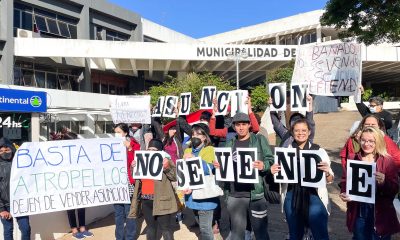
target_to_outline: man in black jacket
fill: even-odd
[[[391,113],[383,109],[383,104],[384,100],[380,97],[376,96],[369,99],[369,106],[366,106],[363,102],[359,103],[356,103],[357,108],[360,113],[363,117],[369,114],[375,114],[380,118],[382,119],[385,125],[385,127],[386,131],[387,131],[392,128],[392,117]]]
[[[1,221],[3,225],[3,232],[4,240],[13,240],[13,221],[12,217],[10,213],[10,181],[12,161],[14,155],[16,150],[10,140],[6,138],[1,138],[0,141],[0,213]],[[16,218],[22,235],[21,238],[23,240],[30,240],[31,230],[29,222],[29,217],[25,216]]]

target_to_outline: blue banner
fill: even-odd
[[[39,91],[30,91],[11,89],[0,88],[0,111],[19,112],[47,112],[47,93]]]

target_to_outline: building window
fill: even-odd
[[[95,134],[107,134],[114,133],[114,123],[111,121],[96,121],[95,124]]]
[[[58,121],[60,122],[56,122],[56,127],[57,131],[60,131],[65,128],[69,128],[67,129],[77,134],[85,134],[84,125],[85,127],[85,122],[83,121]]]
[[[79,70],[64,70],[62,73],[61,70],[39,65],[37,65],[21,62],[16,62],[14,69],[14,84],[22,86],[30,86],[42,88],[58,89],[67,90],[80,91],[80,85],[78,81],[79,77],[73,73]]]
[[[20,4],[15,3],[14,6],[14,28],[19,28],[39,32],[45,37],[53,37],[70,38],[77,39],[77,26],[76,28],[77,21],[64,16],[42,10],[41,9],[33,8]]]
[[[121,33],[113,31],[107,29],[106,32],[106,40],[111,41],[125,41],[129,40],[129,35],[128,35]]]

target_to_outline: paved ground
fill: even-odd
[[[341,175],[341,168],[339,156],[339,152],[348,136],[349,129],[353,122],[360,119],[358,112],[336,112],[338,113],[319,114],[315,114],[316,130],[315,142],[325,149],[330,155],[332,163],[332,167],[336,175],[335,182],[328,186],[329,196],[331,200],[332,206],[331,214],[329,218],[329,232],[331,240],[346,240],[351,239],[351,235],[349,234],[345,225],[345,204],[338,198],[339,189],[337,185],[339,179]],[[281,213],[279,205],[271,205],[270,210],[268,229],[272,240],[276,240],[285,239],[287,232],[287,226],[283,219],[283,214]],[[95,235],[95,240],[107,240],[114,239],[114,232],[115,228],[113,215],[110,216],[89,226],[91,230]],[[183,224],[179,225],[176,223],[174,237],[177,239],[191,240],[197,239],[198,227],[189,227],[194,225],[193,217],[190,211],[186,211],[186,218]],[[228,230],[227,220],[221,226],[221,233],[223,237],[226,237]],[[141,231],[140,240],[146,239],[144,234],[145,228],[145,223],[140,220]],[[61,239],[66,240],[71,239],[70,233]],[[391,239],[400,239],[399,235]],[[222,218],[227,219],[226,214]]]

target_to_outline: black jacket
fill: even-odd
[[[10,160],[4,160],[0,157],[0,212],[5,211],[10,208],[10,181],[11,171],[12,161]],[[12,143],[7,139],[5,138],[1,138],[0,141],[0,146],[6,146],[11,148],[12,152],[13,157],[16,151],[16,150]]]

